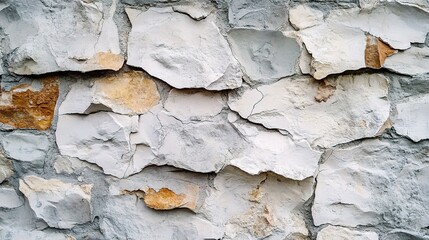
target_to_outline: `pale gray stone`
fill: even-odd
[[[50,227],[65,229],[71,229],[77,224],[82,224],[91,221],[92,210],[91,203],[91,192],[93,185],[89,184],[76,185],[63,182],[57,179],[51,179],[47,180],[33,175],[25,177],[19,181],[19,190],[24,194],[37,217],[44,220]]]
[[[42,231],[35,230],[29,231],[25,230],[7,229],[0,229],[0,238],[6,240],[25,240],[23,239],[31,240],[77,240],[72,235]]]
[[[243,67],[245,72],[253,83],[266,83],[275,81],[283,77],[290,76],[295,73],[295,66],[297,63],[300,53],[300,48],[295,39],[285,36],[281,31],[273,31],[245,29],[232,29],[228,34],[228,39],[232,47],[233,53]]]
[[[235,166],[250,174],[257,174],[270,171],[280,175],[291,179],[300,180],[313,176],[317,168],[321,153],[317,151],[312,150],[306,141],[294,141],[288,137],[281,134],[277,131],[273,130],[269,130],[254,124],[250,124],[245,121],[240,119],[236,114],[229,114],[229,120],[242,137],[249,145],[243,152],[231,160],[231,165]]]
[[[414,47],[410,47],[412,48],[406,50],[402,52],[399,52],[390,57],[386,59],[384,67],[394,72],[409,75],[413,75],[429,73],[429,47],[420,48]]]
[[[138,119],[136,115],[132,117],[104,112],[100,112],[88,115],[59,115],[56,133],[56,141],[61,154],[71,157],[75,157],[89,162],[94,163],[103,168],[104,173],[119,177],[125,177],[131,174],[138,172],[144,167],[137,162],[133,162],[131,158],[135,150],[135,146],[131,145],[130,140],[130,134],[137,131]]]
[[[227,0],[228,4],[228,17],[230,25],[234,27],[239,27],[259,29],[277,30],[281,30],[288,27],[288,17],[287,15],[288,11],[287,1],[283,0],[267,0],[263,1],[255,0]]]
[[[49,138],[45,135],[36,135],[28,132],[20,131],[15,131],[6,135],[1,141],[4,150],[6,155],[11,158],[21,161],[39,163],[39,164],[43,162],[45,158],[50,145]]]
[[[127,13],[132,25],[132,29],[128,39],[128,57],[127,64],[133,66],[142,68],[150,74],[164,81],[175,88],[204,88],[212,90],[232,89],[241,86],[242,80],[242,74],[238,62],[233,56],[227,41],[220,33],[214,22],[214,17],[210,16],[200,21],[196,21],[184,14],[175,12],[170,8],[151,8],[144,12],[127,8]]]
[[[413,96],[403,100],[396,104],[396,110],[397,114],[393,121],[393,125],[395,129],[398,134],[406,136],[417,142],[429,138],[429,123],[428,119],[429,113],[429,95],[424,95],[422,96]]]
[[[294,27],[299,30],[314,26],[322,23],[323,21],[323,12],[305,5],[299,5],[289,10],[289,20]]]
[[[14,174],[14,171],[12,161],[8,159],[5,157],[4,156],[2,152],[0,152],[0,183],[1,183],[8,178]]]
[[[118,70],[122,65],[124,60],[120,53],[118,32],[113,17],[116,7],[116,0],[109,6],[100,2],[73,0],[69,1],[50,3],[41,1],[24,0],[26,1],[12,1],[7,8],[0,11],[0,25],[6,34],[9,43],[4,49],[9,54],[8,59],[9,71],[22,75],[39,74],[60,71],[79,71],[84,72],[105,69]]]
[[[311,197],[313,189],[314,180],[310,178],[300,182],[286,179],[275,174],[267,173],[254,176],[249,175],[233,167],[228,167],[218,174],[214,180],[214,187],[211,191],[210,195],[203,206],[202,212],[211,221],[224,227],[225,235],[224,239],[261,239],[265,238],[280,239],[305,239],[309,236],[304,220],[304,216],[300,214],[299,210],[307,199]]]
[[[335,10],[331,12],[327,19],[328,22],[362,30],[374,36],[381,38],[382,41],[385,42],[395,49],[402,50],[410,48],[411,43],[425,43],[426,35],[429,31],[429,13],[428,13],[417,8],[399,4],[386,4],[378,6],[370,11],[361,11],[357,8],[344,10]],[[419,24],[414,23],[419,22]]]
[[[336,22],[329,24],[325,23],[301,30],[297,33],[299,37],[305,45],[312,57],[311,66],[311,74],[317,79],[322,79],[331,74],[340,73],[349,70],[356,70],[366,67],[365,60],[366,37],[363,31],[359,29],[344,26]]]
[[[211,13],[216,10],[212,7],[205,6],[201,5],[197,2],[193,2],[193,5],[180,5],[174,6],[172,7],[174,11],[186,14],[192,18],[196,20],[201,20],[205,18]]]
[[[419,230],[429,225],[429,218],[426,214],[429,210],[429,187],[428,183],[429,175],[429,165],[427,161],[429,157],[429,147],[428,143],[417,145],[409,145],[406,140],[390,141],[373,139],[364,141],[360,144],[343,149],[334,150],[320,167],[318,176],[312,213],[315,225],[329,224],[354,227],[360,225],[376,225],[382,223],[394,227],[412,230]]]
[[[347,75],[332,79],[327,83],[335,86],[333,90],[328,90],[329,95],[325,102],[317,102],[315,98],[321,83],[311,78],[304,77],[283,79],[275,83],[258,87],[253,89],[247,88],[230,94],[228,105],[241,116],[252,122],[259,123],[270,129],[278,129],[287,131],[296,139],[303,139],[314,145],[328,147],[362,138],[375,136],[382,128],[389,116],[390,104],[386,99],[388,91],[388,81],[384,76],[376,74],[364,74],[362,75]]]
[[[6,209],[16,208],[22,206],[24,203],[23,199],[17,195],[17,194],[14,188],[10,187],[0,187],[0,208],[8,208]]]
[[[317,240],[379,240],[377,232],[351,230],[343,227],[333,226],[327,226],[318,232],[317,236]]]

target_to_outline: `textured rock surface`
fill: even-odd
[[[3,137],[1,141],[1,145],[2,145],[6,155],[11,158],[16,160],[30,162],[43,162],[46,156],[50,145],[49,140],[46,135],[37,135],[29,134],[25,132],[19,132],[15,131]]]
[[[410,137],[414,141],[418,141],[429,138],[429,124],[428,120],[429,112],[429,95],[425,95],[423,96],[419,96],[407,98],[400,102],[396,105],[397,115],[394,121],[393,125],[398,134]]]
[[[55,105],[59,94],[58,81],[57,77],[48,77],[39,81],[35,81],[30,84],[19,84],[13,87],[8,91],[0,91],[0,122],[12,128],[31,129],[45,130],[50,127],[54,114]]]
[[[428,209],[428,186],[426,181],[429,168],[427,160],[429,156],[427,142],[417,146],[408,146],[406,140],[391,142],[373,139],[375,140],[367,140],[356,146],[344,149],[334,150],[325,162],[320,166],[312,211],[315,225],[319,225],[327,223],[338,225],[354,227],[360,225],[375,225],[383,222],[389,226],[415,230],[429,226],[429,220],[426,213]]]
[[[89,83],[87,81],[75,83],[62,104],[59,110],[59,114],[70,114],[74,113],[81,114],[86,114],[97,111],[110,110],[116,113],[125,114],[142,114],[146,112],[152,107],[158,103],[160,97],[156,86],[151,77],[141,72],[132,71],[130,72],[123,72],[105,77],[98,77],[94,79]]]
[[[281,78],[295,74],[295,68],[299,55],[299,46],[295,40],[295,39],[284,36],[280,31],[261,31],[246,29],[233,29],[228,34],[228,38],[231,44],[234,54],[240,62],[244,69],[244,72],[250,77],[250,82],[259,83],[263,83],[272,82]]]
[[[241,84],[241,73],[237,60],[233,57],[228,44],[214,23],[212,16],[200,21],[196,21],[184,14],[175,12],[170,8],[151,8],[145,12],[130,9],[126,10],[132,24],[132,29],[128,41],[128,57],[127,64],[132,66],[141,67],[150,74],[166,82],[176,88],[203,88],[215,90],[238,88]]]
[[[296,139],[304,139],[313,144],[327,147],[367,137],[375,136],[389,117],[389,103],[386,99],[388,88],[388,80],[380,75],[365,75],[346,76],[330,79],[335,87],[335,91],[329,99],[320,103],[315,100],[319,83],[310,78],[287,78],[270,85],[265,85],[254,89],[248,88],[230,95],[229,104],[232,110],[236,111],[243,117],[253,122],[262,124],[266,127],[288,131]],[[317,124],[313,123],[317,118]]]
[[[39,74],[60,71],[78,71],[85,72],[94,70],[107,69],[118,70],[122,65],[124,60],[120,53],[117,29],[112,17],[116,7],[116,0],[109,6],[100,2],[73,0],[64,2],[26,1],[9,1],[0,13],[0,23],[9,43],[5,47],[6,53],[11,53],[8,57],[9,70],[17,74]]]
[[[324,228],[320,231],[319,232],[317,236],[317,240],[341,240],[345,239],[352,240],[377,240],[379,239],[377,233],[373,232],[366,232],[360,231],[350,230],[346,228],[334,226],[329,226]]]
[[[427,0],[88,0],[2,0],[0,8],[0,239],[11,240],[71,240],[84,239],[117,240],[157,239],[162,240],[208,239],[237,240],[429,240],[429,61],[429,4]]]
[[[47,180],[36,176],[28,176],[19,182],[19,189],[24,194],[37,217],[43,219],[50,227],[66,229],[74,227],[77,224],[82,224],[91,220],[92,211],[90,203],[91,199],[91,190],[93,186],[89,184],[77,185],[66,183],[56,179]]]

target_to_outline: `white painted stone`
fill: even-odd
[[[0,154],[0,183],[1,183],[8,178],[14,174],[13,165],[12,166],[12,161],[4,157],[3,153],[1,151]]]
[[[31,133],[18,131],[15,131],[6,135],[1,141],[4,150],[6,155],[11,158],[21,161],[27,162],[42,163],[45,158],[50,145],[48,137],[44,135],[36,135]]]
[[[32,240],[75,240],[77,239],[68,234],[57,233],[42,231],[35,230],[29,231],[25,230],[9,229],[0,229],[0,237],[1,239],[10,240],[21,240],[25,239]]]
[[[205,119],[213,117],[220,113],[226,104],[222,98],[222,94],[218,93],[214,93],[206,91],[184,90],[180,90],[172,89],[169,94],[167,99],[164,104],[164,108],[172,115],[182,121]]]
[[[378,234],[374,232],[368,231],[363,231],[351,230],[346,228],[335,226],[327,226],[318,232],[317,236],[317,240],[371,240],[378,240]]]
[[[139,172],[144,166],[140,166],[137,162],[132,162],[131,158],[135,150],[135,146],[130,144],[130,135],[137,130],[137,116],[132,117],[104,112],[100,112],[88,115],[59,115],[56,133],[57,144],[61,154],[94,163],[101,167],[106,174],[110,174],[117,177],[125,177],[133,173]]]
[[[359,0],[359,5],[362,9],[369,10],[375,8],[380,2],[380,0]]]
[[[102,169],[97,166],[97,165],[82,161],[76,158],[69,157],[60,155],[58,155],[55,160],[54,167],[56,173],[59,174],[78,174],[82,172],[82,170],[86,169],[86,168],[90,169],[94,171],[102,172]]]
[[[323,14],[320,10],[314,9],[308,6],[304,5],[299,5],[289,10],[289,20],[294,27],[299,30],[315,26],[321,24],[323,21]]]
[[[428,181],[429,177],[428,150],[428,144],[418,146],[409,144],[408,140],[384,141],[374,139],[364,141],[358,145],[343,149],[334,150],[332,153],[320,167],[318,176],[312,213],[315,225],[329,224],[353,227],[360,225],[375,225],[382,223],[395,228],[418,230],[429,225],[429,219],[426,213],[429,211],[429,188]]]
[[[249,143],[249,147],[231,161],[231,165],[235,166],[250,174],[257,174],[270,171],[291,179],[302,180],[313,175],[317,168],[321,153],[311,149],[307,142],[303,141],[293,141],[289,137],[285,136],[274,130],[269,131],[262,127],[253,124],[249,124],[245,121],[237,119],[240,118],[234,114],[230,114],[229,118],[235,128],[246,142]]]
[[[384,67],[394,72],[409,75],[413,75],[429,73],[429,47],[419,48],[415,47],[411,47],[411,48],[404,51],[396,54],[386,59]]]
[[[24,203],[23,199],[20,198],[17,194],[14,188],[10,187],[0,187],[0,208],[5,208],[10,209],[19,207],[23,205]]]
[[[175,88],[204,88],[212,90],[232,89],[241,86],[242,76],[238,62],[233,56],[228,44],[214,23],[214,17],[210,16],[203,20],[196,21],[184,14],[175,12],[170,8],[151,8],[144,12],[131,9],[126,10],[132,25],[132,29],[128,39],[128,57],[127,64],[133,66],[142,68],[150,74],[164,81]]]
[[[263,1],[257,0],[228,0],[228,15],[229,23],[232,27],[237,28],[267,29],[268,30],[281,30],[289,26],[288,21],[288,15],[287,17],[288,10],[287,1],[280,0],[267,0]]]
[[[384,1],[390,2],[394,1],[401,4],[409,6],[411,6],[419,8],[427,12],[429,12],[429,1],[427,0],[381,0]]]
[[[370,11],[360,11],[359,9],[337,10],[331,11],[330,15],[328,16],[327,21],[333,24],[338,24],[354,28],[360,29],[374,36],[378,37],[395,49],[402,50],[410,48],[411,43],[425,43],[426,35],[429,31],[429,14],[417,8],[399,4],[387,4],[378,6]],[[421,24],[414,24],[417,22]]]
[[[304,139],[314,145],[328,147],[362,138],[375,136],[389,117],[390,105],[386,98],[388,91],[388,80],[381,75],[364,75],[345,75],[329,81],[336,86],[335,93],[325,102],[316,102],[314,98],[320,83],[311,78],[302,77],[284,79],[272,84],[258,87],[254,89],[247,88],[230,94],[228,105],[242,116],[252,122],[263,124],[266,128],[284,130],[292,134],[294,139]]]
[[[49,6],[45,6],[43,1],[25,1],[17,2],[10,6],[17,14],[14,21],[4,20],[0,22],[9,40],[9,44],[5,49],[10,55],[8,59],[9,71],[18,74],[28,75],[33,74],[40,74],[59,71],[77,71],[84,72],[105,69],[118,70],[123,64],[124,59],[120,54],[118,31],[112,17],[116,8],[116,1],[108,8],[100,2],[73,0],[62,2],[47,15],[46,11]],[[0,19],[8,19],[11,11],[1,11]]]
[[[71,229],[77,224],[82,224],[91,221],[92,210],[91,203],[91,194],[92,184],[76,185],[63,182],[57,179],[51,179],[47,180],[36,176],[27,176],[19,181],[19,190],[24,194],[37,217],[44,220],[50,227],[65,229]]]
[[[273,174],[261,174],[256,176],[252,176],[232,167],[228,167],[218,174],[214,180],[214,187],[210,195],[203,206],[202,212],[211,221],[224,227],[225,235],[224,239],[260,239],[266,237],[274,239],[305,239],[308,235],[308,231],[305,225],[304,218],[298,210],[311,195],[314,181],[310,178],[300,182],[286,179]]]
[[[228,34],[228,38],[235,56],[243,67],[245,72],[253,83],[263,83],[272,82],[284,77],[295,74],[295,66],[297,63],[300,53],[300,48],[295,39],[285,36],[281,31],[263,31],[248,29],[232,29]]]
[[[393,121],[393,125],[395,129],[398,134],[406,136],[410,138],[416,142],[429,138],[429,95],[424,95],[422,96],[415,96],[407,98],[400,102],[396,106],[397,114]]]
[[[317,79],[322,79],[331,74],[340,73],[349,70],[357,70],[365,67],[365,59],[366,37],[363,31],[359,29],[352,28],[335,23],[328,24],[324,23],[316,26],[304,29],[298,32],[298,36],[305,45],[312,58],[311,64],[312,70],[311,74]]]

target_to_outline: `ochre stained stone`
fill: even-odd
[[[394,49],[393,49],[388,45],[382,41],[378,38],[370,35],[367,35],[365,54],[365,61],[366,67],[378,69],[382,67],[384,64],[386,58],[396,53],[398,51]]]
[[[177,194],[169,189],[167,188],[162,188],[158,191],[155,190],[151,188],[149,188],[146,192],[144,197],[144,201],[146,205],[150,208],[152,208],[158,210],[168,210],[181,207],[186,204],[185,198],[187,197],[183,194]]]
[[[136,113],[145,113],[159,102],[160,96],[155,83],[151,77],[141,72],[131,71],[112,75],[114,76],[105,77],[98,79],[95,83],[97,90],[102,97],[114,103],[124,107]]]
[[[0,123],[8,125],[14,128],[25,129],[30,129],[45,130],[50,128],[54,114],[55,107],[59,92],[58,77],[51,76],[49,77],[45,77],[41,82],[43,86],[41,90],[33,90],[30,84],[23,84],[15,86],[9,91],[4,91],[0,88]]]
[[[123,56],[119,54],[115,54],[108,52],[98,52],[95,57],[95,62],[96,60],[97,64],[107,69],[111,69],[116,71],[120,69],[122,66],[124,61],[124,57]]]

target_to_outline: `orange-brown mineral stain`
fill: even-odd
[[[149,188],[145,193],[144,200],[145,204],[150,208],[152,208],[158,210],[168,210],[176,208],[183,206],[183,205],[187,203],[184,201],[186,197],[184,194],[177,194],[169,189],[167,188],[162,188],[158,191],[155,190],[151,188]]]
[[[329,80],[324,79],[324,80],[319,82],[319,86],[318,86],[316,95],[315,96],[315,100],[318,102],[326,102],[334,93],[336,89],[336,85],[335,82],[327,81]]]
[[[43,86],[41,90],[36,91],[31,89],[29,84],[22,84],[14,87],[9,91],[4,91],[0,90],[0,94],[1,98],[6,98],[9,100],[7,101],[0,102],[0,122],[2,123],[18,129],[30,129],[45,130],[50,128],[54,114],[56,102],[57,101],[59,92],[58,77],[51,76],[49,77],[45,77],[41,81]]]
[[[367,35],[365,54],[365,61],[366,67],[378,69],[382,67],[383,67],[386,58],[396,53],[398,51],[394,49],[393,49],[388,45],[382,41],[378,38],[370,35]]]
[[[119,54],[115,54],[108,52],[100,52],[95,55],[95,60],[98,64],[104,68],[113,70],[117,71],[118,70],[122,67],[124,60],[123,56]]]

